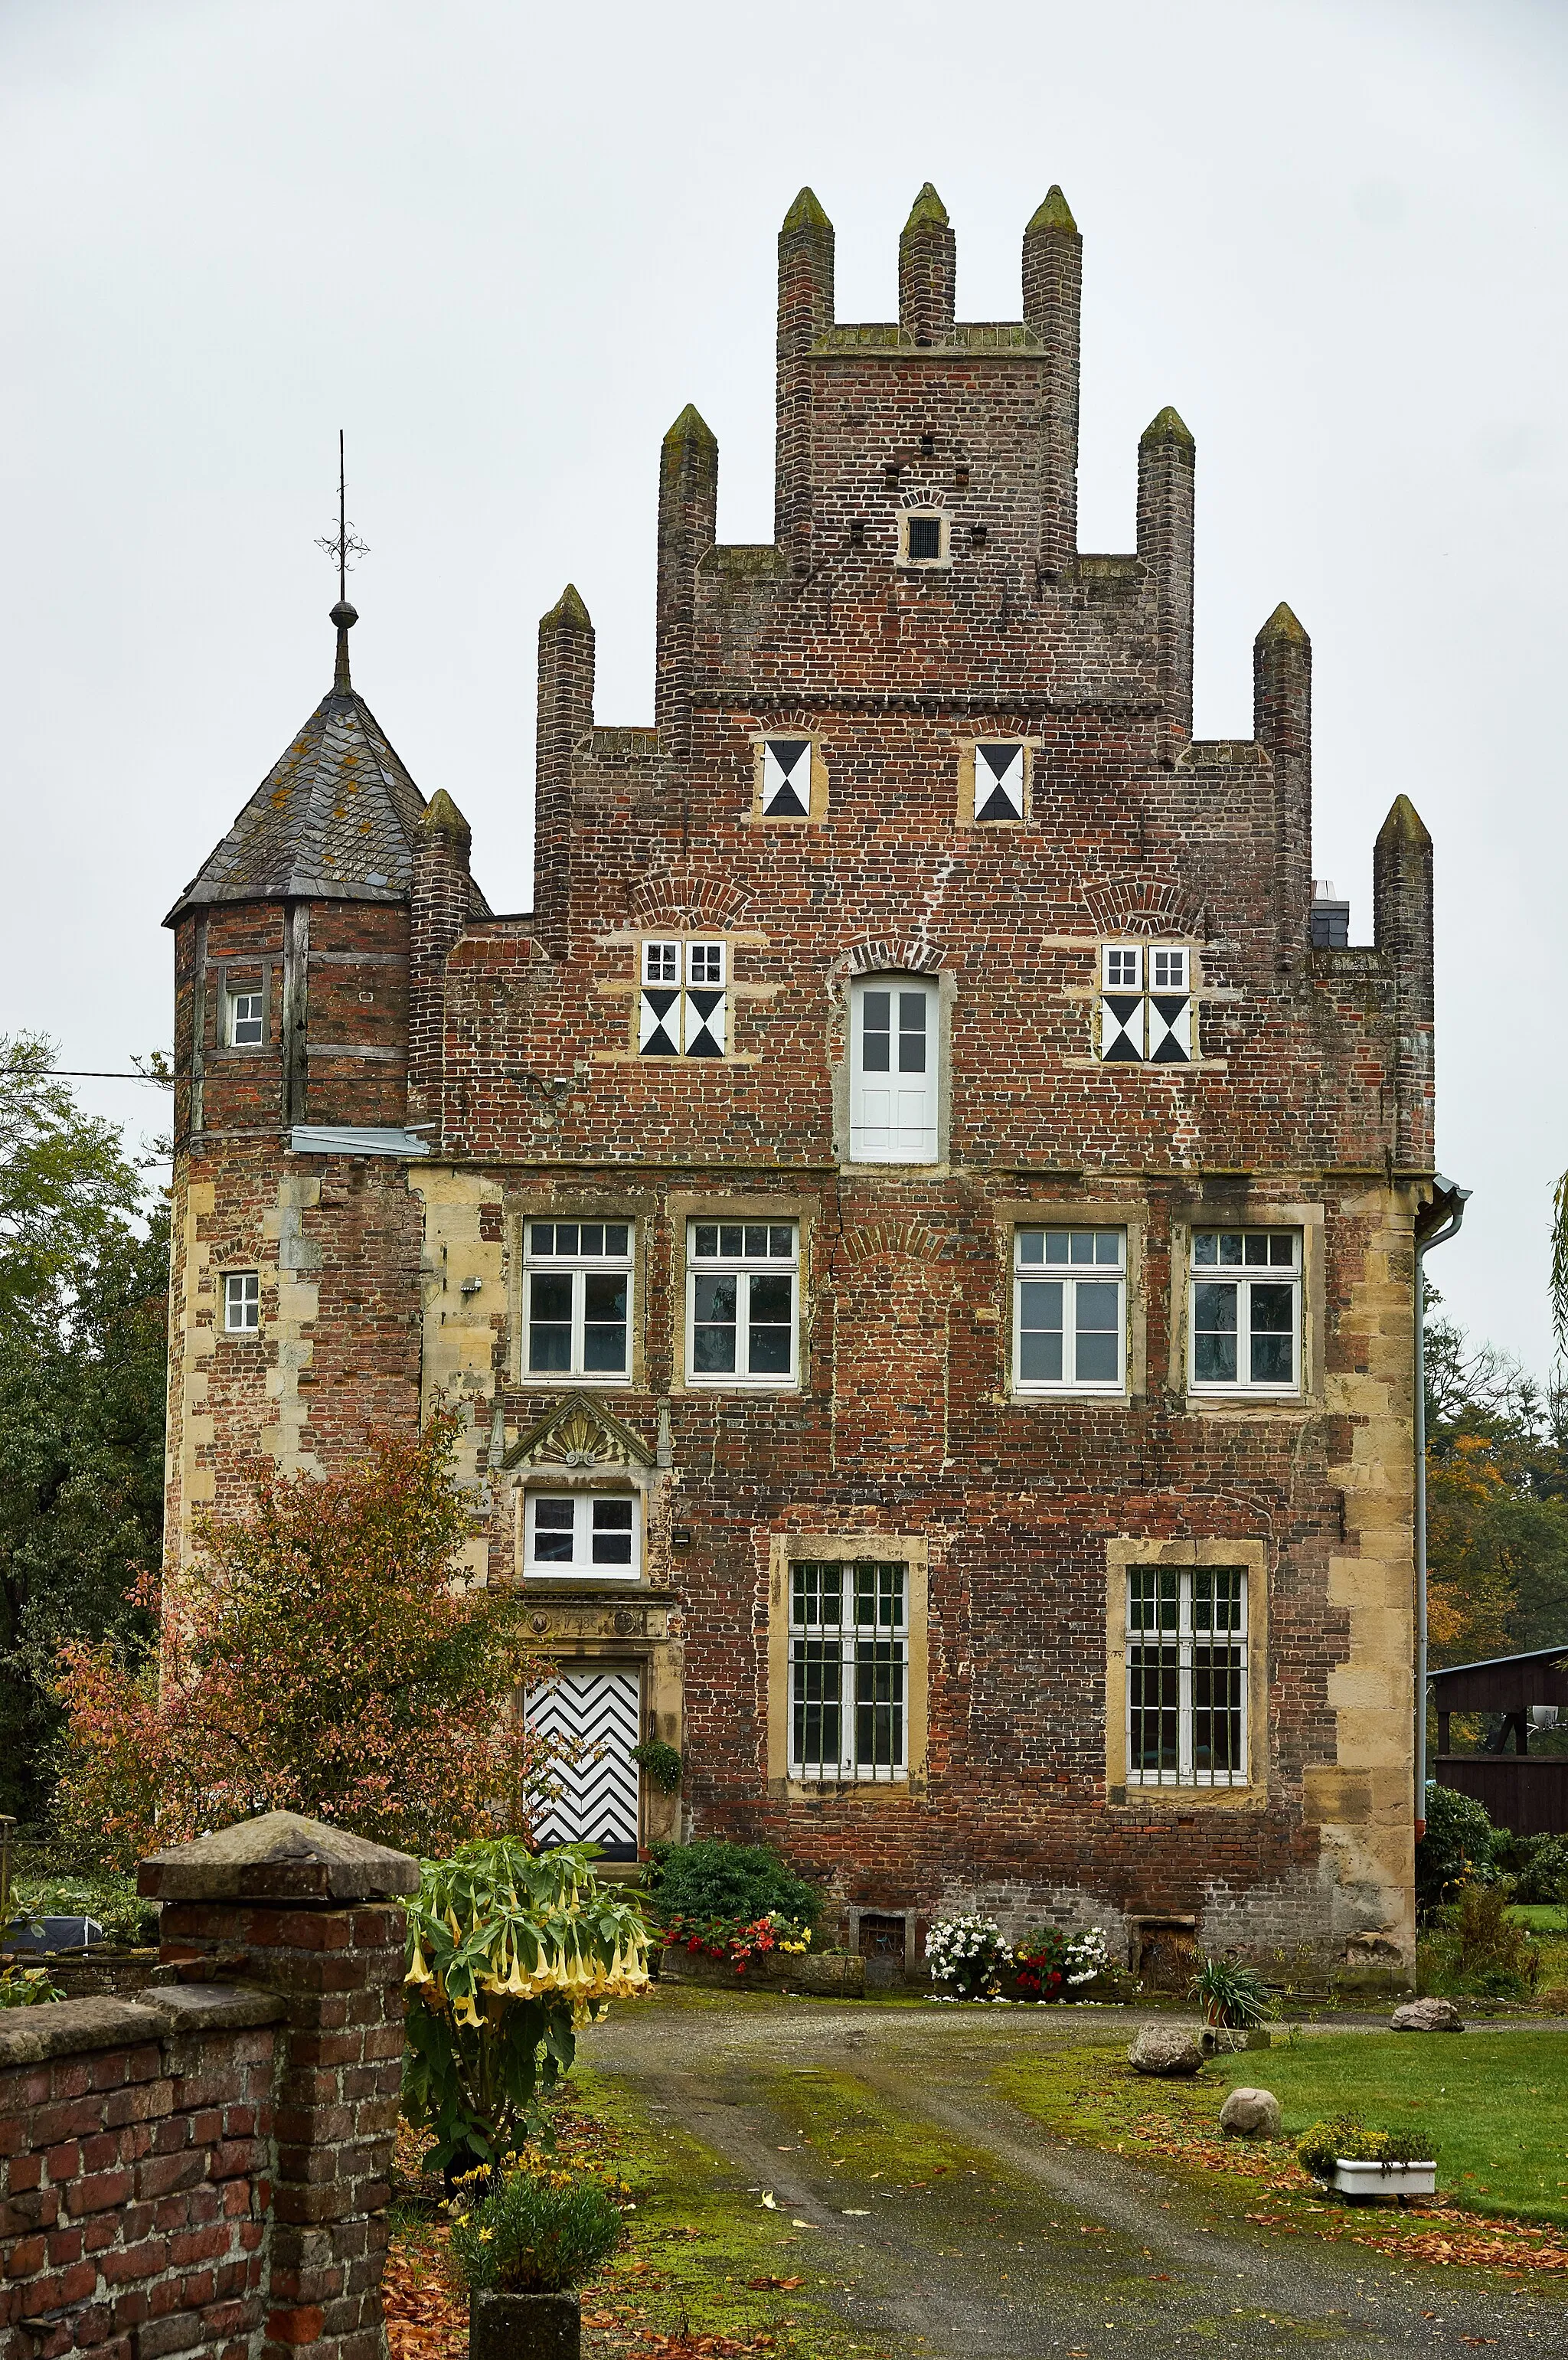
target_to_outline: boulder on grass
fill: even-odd
[[[1440,1997],[1425,1997],[1406,2002],[1394,2010],[1390,2021],[1393,2029],[1402,2031],[1440,2032],[1464,2032],[1465,2027],[1459,2009],[1452,2000]]]
[[[1266,2089],[1239,2086],[1229,2092],[1220,2113],[1219,2126],[1223,2135],[1236,2137],[1274,2139],[1281,2134],[1281,2112],[1278,2099]]]
[[[1171,2078],[1195,2075],[1204,2063],[1199,2027],[1192,2025],[1154,2022],[1142,2025],[1128,2049],[1128,2063],[1136,2072],[1154,2077]]]

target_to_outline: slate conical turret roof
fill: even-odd
[[[174,923],[191,908],[223,902],[302,898],[397,902],[408,898],[414,837],[427,804],[363,697],[351,687],[346,633],[358,616],[342,601],[331,612],[339,634],[334,683],[180,896],[165,923]],[[470,913],[487,916],[488,907],[475,887]]]

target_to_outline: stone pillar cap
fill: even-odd
[[[417,1892],[421,1875],[416,1858],[293,1812],[274,1811],[152,1854],[139,1863],[136,1886],[143,1896],[164,1901],[275,1900],[337,1902],[390,1898]]]

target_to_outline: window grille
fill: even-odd
[[[913,564],[940,562],[943,554],[942,519],[940,514],[916,513],[909,514],[907,525],[907,544],[908,561]]]
[[[629,1372],[630,1316],[632,1283],[632,1227],[625,1222],[531,1221],[528,1226],[525,1281],[527,1291],[527,1375],[537,1378],[568,1374],[594,1378],[625,1378]]]
[[[798,1563],[789,1567],[790,1775],[808,1781],[895,1781],[907,1775],[908,1568],[901,1563],[856,1562],[852,1564]]]
[[[798,1230],[794,1223],[691,1221],[688,1224],[688,1382],[695,1384],[788,1385],[795,1382],[797,1355]]]
[[[1234,1786],[1247,1784],[1247,1574],[1236,1568],[1181,1569],[1157,1566],[1129,1569],[1127,1632],[1127,1775],[1131,1786]]]
[[[265,996],[261,991],[252,992],[231,992],[228,996],[228,1018],[227,1039],[230,1046],[265,1046]]]
[[[1190,1316],[1190,1382],[1194,1390],[1271,1393],[1295,1393],[1300,1387],[1301,1232],[1284,1229],[1194,1231],[1192,1243]]]
[[[1105,945],[1101,954],[1101,989],[1098,1006],[1097,1054],[1102,1062],[1188,1063],[1194,1057],[1190,952],[1182,945]]]
[[[256,1333],[259,1329],[259,1273],[255,1271],[227,1273],[224,1277],[224,1327],[228,1333]]]
[[[577,1491],[561,1495],[531,1491],[527,1495],[525,1516],[525,1568],[529,1575],[596,1575],[602,1578],[634,1577],[638,1570],[638,1523],[636,1499],[630,1495]]]
[[[666,938],[643,942],[637,1046],[640,1055],[653,1057],[724,1057],[727,1042],[726,945],[724,940]]]
[[[1119,1229],[1018,1229],[1015,1237],[1014,1381],[1018,1391],[1120,1391],[1124,1382],[1126,1232]]]

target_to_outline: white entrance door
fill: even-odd
[[[636,1668],[584,1672],[564,1671],[555,1679],[528,1689],[526,1707],[528,1722],[543,1734],[560,1736],[568,1751],[551,1773],[562,1790],[535,1824],[535,1841],[541,1848],[564,1842],[594,1841],[612,1859],[636,1860],[638,1836],[638,1769],[631,1755],[640,1732],[640,1674]]]
[[[930,1163],[937,1161],[937,986],[915,976],[893,974],[867,977],[854,984],[852,998],[851,1155],[857,1162]]]

